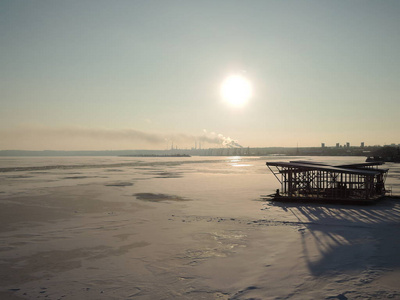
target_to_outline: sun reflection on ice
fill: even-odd
[[[251,164],[241,163],[243,158],[239,156],[233,156],[235,157],[230,157],[229,160],[229,164],[234,167],[247,167],[252,166]]]

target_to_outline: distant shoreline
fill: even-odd
[[[373,156],[376,151],[384,147],[378,146],[374,146],[356,147],[347,147],[241,147],[231,148],[181,149],[153,150],[70,150],[72,151],[57,150],[0,150],[0,157],[11,156],[104,156],[149,157],[172,157],[181,155],[181,157],[198,156],[269,156],[273,155],[292,156],[362,156],[364,157]]]
[[[135,154],[133,155],[119,155],[119,157],[191,157],[191,155],[187,154],[166,154],[162,155],[152,154]]]

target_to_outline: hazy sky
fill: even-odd
[[[46,149],[63,150],[130,149],[164,149],[172,142],[181,147],[193,147],[196,139],[203,140],[203,146],[214,147],[230,138],[245,146],[319,146],[321,142],[331,145],[348,142],[357,146],[363,141],[368,145],[400,142],[400,1],[357,0],[341,1],[282,1],[162,0],[98,1],[39,1],[0,0],[0,149]],[[231,74],[241,74],[251,81],[254,96],[242,107],[234,107],[223,101],[220,92],[221,82]]]

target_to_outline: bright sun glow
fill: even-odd
[[[233,106],[240,107],[244,105],[252,95],[252,88],[250,82],[244,77],[240,75],[231,75],[224,80],[221,86],[221,94],[224,100]]]

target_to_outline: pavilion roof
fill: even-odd
[[[334,166],[322,163],[315,162],[301,161],[291,161],[289,162],[267,162],[266,164],[269,166],[276,166],[290,168],[295,168],[301,170],[316,170],[332,172],[341,173],[361,175],[371,176],[375,176],[388,171],[388,169],[368,169],[364,167],[371,166],[381,164],[376,162],[355,164]]]

